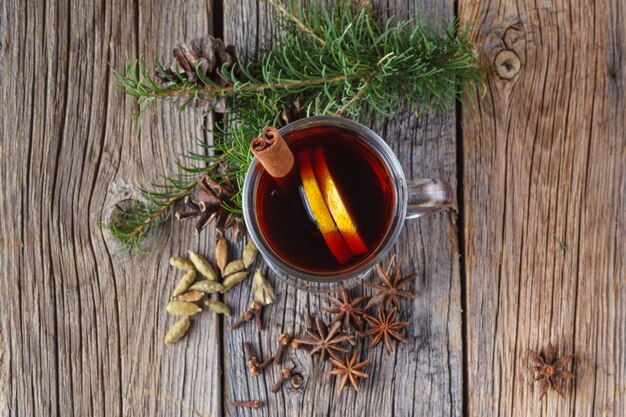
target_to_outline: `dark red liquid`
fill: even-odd
[[[347,269],[359,264],[369,257],[380,244],[390,224],[395,198],[394,188],[387,168],[378,156],[360,139],[353,132],[335,127],[318,126],[287,134],[285,138],[296,158],[301,150],[322,148],[326,157],[327,165],[339,192],[361,237],[367,248],[367,253],[352,256],[346,263],[341,264],[335,259],[321,233],[307,212],[300,190],[302,184],[298,165],[280,184],[264,171],[260,175],[256,197],[259,224],[263,235],[274,252],[288,264],[302,270],[324,273]]]

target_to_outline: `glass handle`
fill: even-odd
[[[408,181],[408,192],[409,190],[407,213],[406,218],[410,219],[419,217],[434,213],[443,209],[448,208],[453,206],[454,193],[451,186],[448,182],[438,179],[428,178]]]

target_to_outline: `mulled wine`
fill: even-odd
[[[295,164],[287,176],[277,180],[264,171],[260,174],[255,199],[260,230],[272,251],[285,262],[301,270],[316,273],[329,273],[348,270],[362,264],[375,252],[383,240],[390,225],[396,200],[394,185],[386,165],[374,151],[352,131],[334,126],[316,126],[288,133],[284,137],[294,156]]]

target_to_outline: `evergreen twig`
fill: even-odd
[[[304,24],[298,17],[289,11],[280,3],[275,0],[267,0],[267,2],[274,6],[283,16],[286,19],[292,22],[308,35],[314,39],[321,45],[325,45],[325,41],[314,33],[312,29]]]
[[[162,84],[149,75],[140,61],[127,61],[124,74],[113,72],[122,91],[137,98],[140,117],[154,103],[170,97],[178,100],[182,109],[193,100],[204,99],[216,102],[225,99],[229,108],[234,110],[212,131],[216,145],[210,149],[220,157],[193,154],[189,156],[199,165],[191,167],[179,164],[183,172],[181,177],[166,179],[166,184],[155,187],[161,192],[142,192],[148,203],[134,204],[108,225],[114,236],[126,246],[135,247],[170,214],[174,204],[194,189],[198,182],[198,175],[208,174],[219,180],[236,179],[241,191],[244,175],[252,158],[248,146],[250,139],[258,135],[264,126],[279,123],[281,113],[298,99],[302,101],[306,114],[338,114],[356,118],[367,118],[375,114],[391,115],[398,100],[405,99],[422,109],[442,112],[450,109],[463,87],[481,85],[481,76],[467,31],[459,27],[457,22],[442,23],[439,27],[424,24],[418,20],[397,21],[393,18],[383,25],[369,9],[358,9],[348,0],[340,0],[332,7],[318,6],[305,9],[300,1],[291,11],[276,0],[268,0],[284,19],[279,23],[280,33],[272,50],[263,53],[259,61],[245,63],[237,62],[229,69],[224,65],[219,71],[225,85],[217,84],[195,68],[200,84],[189,82],[177,72],[178,78]],[[240,213],[241,198],[237,195],[232,201],[235,206],[227,208]],[[227,167],[226,173],[218,171],[220,164]]]

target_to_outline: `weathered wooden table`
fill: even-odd
[[[407,343],[386,360],[379,348],[370,355],[372,376],[359,392],[336,393],[336,384],[301,351],[290,355],[305,381],[299,390],[288,386],[276,396],[268,392],[278,375],[275,368],[255,379],[247,377],[241,342],[248,338],[264,356],[275,349],[277,334],[302,330],[305,309],[318,310],[326,301],[276,282],[280,300],[268,310],[268,332],[230,331],[225,322],[209,314],[203,315],[183,342],[166,348],[161,339],[174,320],[162,311],[178,273],[167,266],[167,258],[188,248],[211,254],[214,236],[193,237],[189,225],[173,224],[165,229],[149,254],[133,260],[114,253],[120,248],[98,225],[119,201],[130,197],[133,189],[174,170],[175,154],[195,148],[197,137],[207,139],[199,109],[179,114],[168,104],[144,120],[142,134],[136,138],[136,103],[115,89],[108,63],[121,69],[125,56],[144,54],[147,62],[166,56],[175,41],[214,32],[250,56],[272,41],[272,7],[256,0],[161,2],[5,0],[0,7],[1,184],[3,189],[1,226],[0,379],[0,416],[210,416],[233,415],[296,416],[626,416],[626,176],[625,85],[626,9],[620,0],[569,2],[559,0],[535,2],[490,1],[380,1],[384,16],[409,17],[419,5],[427,17],[460,17],[463,22],[474,22],[477,51],[485,65],[499,64],[486,77],[487,95],[470,92],[470,105],[447,115],[419,116],[400,102],[396,116],[371,124],[395,149],[408,175],[448,178],[458,189],[458,212],[443,213],[407,224],[395,251],[403,257],[403,272],[418,271]],[[566,385],[566,400],[551,393],[540,402],[521,360],[524,349],[542,347],[549,341],[576,357],[577,380]],[[267,406],[258,411],[228,408],[226,400],[262,398]],[[226,298],[239,314],[251,297],[249,286],[241,286]]]

